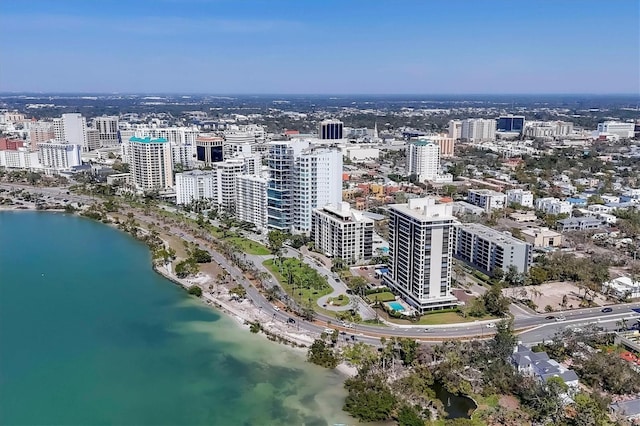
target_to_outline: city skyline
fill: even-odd
[[[126,4],[126,9],[115,1],[85,2],[70,0],[55,2],[30,0],[0,5],[0,43],[4,56],[0,92],[117,93],[357,94],[401,95],[406,94],[637,94],[640,90],[640,16],[637,1],[612,1],[584,1],[577,9],[574,2],[531,1],[514,4],[500,0],[482,2],[404,1],[305,2],[303,9],[288,1],[164,0],[158,1],[140,0]],[[616,31],[600,31],[608,15],[616,20]]]

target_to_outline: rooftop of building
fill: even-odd
[[[540,227],[542,228],[526,228],[521,230],[522,233],[526,235],[533,236],[554,237],[561,236],[562,234],[544,227]]]
[[[517,245],[527,245],[529,244],[512,236],[511,234],[496,230],[481,224],[477,223],[469,223],[460,225],[462,229],[468,232],[471,232],[481,237],[486,240],[497,243],[507,243]]]
[[[456,220],[455,216],[453,216],[453,207],[452,203],[446,203],[442,204],[438,203],[436,198],[430,197],[418,198],[409,199],[407,203],[403,204],[393,204],[389,206],[391,211],[395,210],[400,213],[407,215],[420,221],[439,221]]]
[[[471,189],[468,191],[470,195],[472,193],[476,194],[490,196],[505,196],[505,194],[504,193],[488,189]]]
[[[360,211],[351,209],[349,203],[345,202],[342,202],[337,205],[330,204],[318,209],[319,212],[327,214],[331,216],[339,219],[343,221],[356,222],[367,222],[374,223],[373,219],[367,217]]]
[[[130,142],[145,143],[164,143],[168,142],[166,138],[157,138],[145,137],[143,138],[134,136],[129,139]]]
[[[588,216],[585,216],[581,217],[574,217],[563,219],[557,220],[557,223],[559,223],[566,226],[567,225],[586,223],[588,224],[591,223],[599,223],[603,222],[599,219],[595,217]]]

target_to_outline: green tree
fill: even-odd
[[[361,372],[356,376],[345,380],[345,387],[348,392],[343,409],[360,420],[366,422],[376,422],[389,420],[397,402],[397,400],[382,377],[378,375],[367,375],[367,371]]]
[[[287,238],[286,234],[278,230],[271,230],[268,234],[268,242],[269,248],[276,258],[280,261],[283,253],[283,249],[284,243]]]
[[[208,263],[212,261],[212,259],[211,254],[207,251],[196,247],[191,253],[191,257],[195,262],[200,263]]]
[[[307,356],[308,361],[326,368],[332,369],[336,367],[339,362],[339,358],[333,350],[324,340],[320,339],[316,339],[309,349]]]
[[[190,287],[189,286],[188,293],[197,297],[201,297],[202,295],[202,290],[199,286],[195,285],[194,285]]]
[[[497,316],[504,316],[508,312],[510,303],[509,299],[502,295],[502,288],[500,284],[494,284],[489,291],[488,291],[482,296],[487,312],[492,315]]]
[[[605,403],[604,407],[600,405],[598,400],[591,395],[584,392],[581,392],[574,396],[574,402],[571,407],[575,410],[575,414],[566,419],[568,426],[605,426],[610,425],[608,418],[606,409],[608,404]]]
[[[417,409],[411,406],[407,405],[403,405],[398,411],[397,420],[399,426],[424,426],[425,423],[423,419],[421,418]]]

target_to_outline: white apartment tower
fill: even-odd
[[[457,305],[457,300],[450,292],[453,247],[455,242],[455,227],[457,223],[452,211],[452,204],[436,204],[436,200],[432,198],[410,199],[407,204],[395,204],[390,206],[389,239],[390,271],[384,275],[383,282],[419,312],[449,308]]]
[[[100,143],[100,146],[105,147],[117,145],[119,143],[118,134],[118,124],[119,120],[117,116],[104,116],[100,117],[93,118],[93,127],[98,131]]]
[[[133,137],[129,139],[129,145],[128,154],[132,181],[137,189],[144,191],[162,190],[173,187],[173,179],[172,158],[170,145],[166,139],[161,138],[157,139]]]
[[[338,205],[342,200],[342,172],[343,160],[341,152],[337,149],[320,147],[307,150],[295,159],[294,170],[293,215],[294,232],[307,233],[311,232],[311,216],[314,209],[330,204]]]
[[[407,147],[407,152],[406,173],[409,175],[415,174],[420,182],[436,179],[440,168],[440,149],[438,144],[428,140],[420,140],[409,143]]]
[[[268,180],[262,177],[253,175],[238,175],[236,178],[236,190],[235,199],[236,219],[254,224],[259,229],[266,229],[267,225],[267,194]]]
[[[374,221],[364,216],[361,211],[351,210],[348,202],[342,202],[336,206],[329,205],[313,210],[312,219],[311,239],[314,243],[316,249],[331,257],[339,257],[352,264],[362,260],[367,260],[371,258],[373,253],[373,237]]]
[[[215,174],[210,171],[194,170],[177,174],[175,176],[176,204],[181,205],[187,205],[200,200],[213,199],[215,194]]]
[[[216,163],[214,165],[215,182],[214,201],[220,208],[229,213],[235,213],[236,191],[236,177],[243,174],[245,169],[244,161],[241,159],[230,159],[225,161]]]
[[[492,119],[466,119],[462,120],[461,133],[461,139],[471,142],[475,142],[492,141],[496,139],[496,121]]]

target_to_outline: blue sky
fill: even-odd
[[[270,93],[371,94],[640,93],[640,0],[177,0],[0,0],[0,91],[97,92]]]

